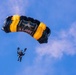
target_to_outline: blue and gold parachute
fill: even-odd
[[[25,32],[29,34],[34,38],[40,43],[47,43],[48,42],[48,38],[50,34],[50,30],[44,23],[30,17],[23,16],[17,15],[12,15],[14,16],[10,16],[6,18],[4,25],[2,29],[7,33],[12,32]]]

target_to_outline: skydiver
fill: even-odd
[[[21,63],[22,57],[23,56],[25,55],[25,51],[28,49],[26,47],[23,52],[23,50],[20,50],[19,46],[17,49],[18,58],[18,62],[19,60]]]

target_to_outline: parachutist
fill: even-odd
[[[25,55],[25,51],[28,49],[26,47],[23,52],[23,50],[20,50],[19,46],[17,49],[18,59],[18,61],[22,62],[20,61],[22,61],[22,57]]]

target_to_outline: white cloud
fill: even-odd
[[[73,23],[69,31],[69,33],[73,38],[73,39],[76,43],[76,22],[74,23]]]
[[[9,3],[11,4],[11,8],[10,9],[13,14],[25,14],[25,12],[29,4],[28,5],[28,0],[25,1],[21,0],[9,0],[10,2]],[[9,6],[10,6],[10,5],[9,4]]]
[[[37,51],[36,49],[38,56],[44,56],[45,55],[56,58],[60,58],[65,54],[69,55],[73,55],[76,54],[76,23],[75,23],[73,24],[72,24],[70,28],[67,30],[63,30],[59,33],[58,33],[56,37],[53,37],[50,39],[48,44],[40,45],[42,46],[37,47]]]

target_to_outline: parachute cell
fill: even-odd
[[[47,43],[48,42],[48,38],[50,34],[50,30],[44,23],[34,19],[30,17],[23,16],[17,15],[12,15],[14,16],[10,16],[6,18],[4,25],[2,29],[7,33],[12,32],[25,32],[29,34],[34,38],[40,43]]]

